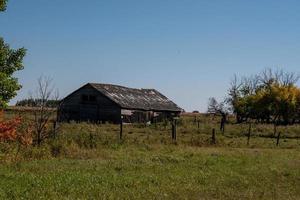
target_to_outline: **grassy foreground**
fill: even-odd
[[[121,146],[94,152],[94,158],[86,159],[75,159],[57,158],[42,160],[25,161],[14,164],[0,165],[0,199],[300,199],[300,151],[296,149],[253,149],[233,148],[189,147],[183,148],[175,145],[171,146]]]
[[[266,124],[253,124],[251,138],[248,145],[247,140],[248,124],[227,123],[225,135],[218,130],[220,119],[200,114],[198,118],[200,125],[194,122],[194,116],[183,116],[178,123],[178,133],[176,142],[172,141],[170,136],[171,130],[170,124],[163,123],[149,126],[141,124],[124,125],[123,141],[119,139],[119,125],[78,123],[60,124],[57,133],[52,135],[51,123],[48,130],[51,137],[45,140],[41,147],[31,146],[18,148],[15,143],[0,143],[0,199],[173,199],[296,199],[300,199],[300,125],[278,127],[278,132],[281,132],[280,144],[276,146],[276,138],[273,134],[273,126]],[[216,145],[211,142],[212,128],[216,128]],[[30,112],[25,111],[24,118],[31,118]]]

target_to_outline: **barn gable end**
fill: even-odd
[[[80,88],[66,97],[60,104],[58,113],[58,117],[59,121],[106,121],[117,122],[120,118],[121,109],[120,106],[102,94],[90,85],[86,83],[86,85]]]

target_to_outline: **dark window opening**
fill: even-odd
[[[89,101],[92,102],[96,102],[96,96],[90,95],[89,97]]]
[[[82,95],[82,101],[85,102],[96,102],[97,99],[96,96],[92,95]]]
[[[82,100],[84,101],[88,101],[88,95],[82,95]]]

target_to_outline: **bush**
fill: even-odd
[[[23,121],[21,117],[16,117],[12,119],[8,120],[5,120],[3,112],[0,112],[0,142],[5,143],[16,142],[22,145],[28,146],[28,145],[32,144],[32,130],[30,124],[24,120]]]
[[[19,117],[17,117],[13,119],[9,120],[5,120],[4,118],[4,114],[1,110],[0,115],[0,142],[11,142],[16,141],[18,137],[17,132],[17,128],[20,124],[21,122],[21,118]]]

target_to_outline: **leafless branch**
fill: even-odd
[[[59,94],[58,90],[54,90],[54,87],[52,83],[52,79],[49,77],[42,76],[38,78],[37,82],[37,86],[34,97],[31,92],[31,98],[35,100],[36,101],[39,108],[39,109],[35,110],[34,113],[34,120],[36,136],[37,136],[36,141],[39,146],[43,140],[48,137],[47,130],[47,125],[50,121],[51,117],[54,113],[53,108],[48,108],[47,104],[49,100],[58,100],[59,96]]]

